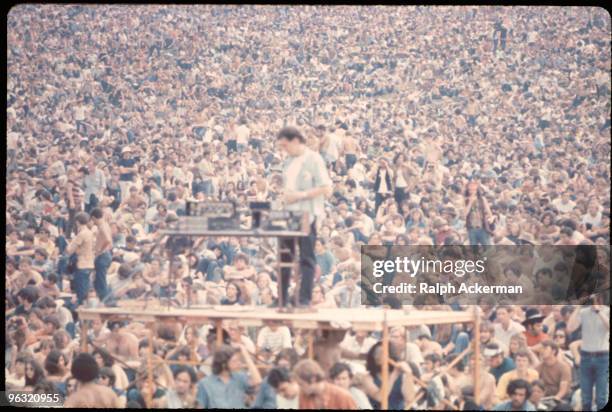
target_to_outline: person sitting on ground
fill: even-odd
[[[329,378],[332,383],[339,387],[349,391],[358,408],[359,409],[368,410],[373,408],[364,392],[352,385],[353,373],[349,365],[348,364],[339,362],[332,366],[329,372]]]
[[[497,397],[499,401],[504,401],[508,399],[506,390],[509,383],[510,382],[516,379],[522,379],[530,383],[532,383],[540,377],[536,370],[529,367],[529,353],[525,350],[521,350],[515,354],[515,359],[516,369],[510,371],[503,374],[499,380],[497,387]]]
[[[93,356],[86,353],[80,353],[74,360],[72,364],[71,371],[72,375],[78,382],[76,391],[65,400],[64,407],[69,408],[120,408],[119,399],[113,390],[108,387],[103,386],[95,382],[99,374],[99,368]]]
[[[511,380],[508,385],[507,390],[507,394],[510,400],[500,403],[494,407],[493,411],[536,411],[535,407],[529,400],[531,396],[532,389],[530,384],[526,381],[521,379]]]
[[[350,392],[333,384],[326,382],[324,373],[318,363],[308,358],[297,363],[293,369],[292,376],[299,386],[299,409],[327,409],[356,410],[357,406]]]

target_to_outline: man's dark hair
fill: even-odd
[[[275,389],[278,389],[281,383],[287,382],[291,382],[291,375],[289,371],[285,368],[276,367],[276,368],[271,369],[267,377],[268,383],[271,386]]]
[[[353,374],[349,365],[345,363],[341,362],[338,362],[333,365],[329,371],[329,377],[333,380],[345,371],[348,372],[350,378],[352,378]]]
[[[543,348],[550,347],[555,355],[557,355],[559,350],[559,346],[554,342],[550,340],[546,340],[546,341],[541,342],[541,344]]]
[[[112,367],[114,363],[114,359],[111,355],[109,351],[103,348],[97,348],[97,349],[93,351],[92,355],[95,357],[96,353],[100,355],[103,361],[104,367],[108,368]]]
[[[366,356],[366,369],[372,377],[376,376],[381,371],[381,367],[376,363],[375,356],[376,350],[382,346],[382,341],[380,341],[371,347]],[[389,346],[389,358],[397,362],[400,360],[398,355],[396,351],[392,350],[394,348]],[[388,372],[392,372],[393,368],[391,365]]]
[[[80,353],[74,360],[72,364],[71,371],[72,374],[79,382],[86,383],[94,381],[98,376],[99,372],[99,368],[94,358],[91,354],[85,353]]]
[[[57,305],[51,296],[44,296],[37,301],[36,306],[37,307],[41,309],[54,308],[58,307],[57,306]]]
[[[59,393],[54,383],[48,380],[42,380],[37,383],[32,389],[32,393],[37,394],[59,394]]]
[[[35,249],[35,254],[37,254],[41,256],[43,256],[44,259],[46,259],[48,258],[48,254],[46,250],[42,248],[39,248]]]
[[[175,370],[173,375],[175,378],[182,373],[186,373],[188,374],[192,384],[196,382],[197,380],[197,376],[193,368],[182,365],[179,365]]]
[[[517,351],[514,356],[517,357],[521,357],[529,359],[529,354],[526,349],[521,349]]]
[[[543,381],[538,379],[536,380],[534,380],[531,384],[532,388],[536,386],[540,388],[541,390],[545,391],[545,385]]]
[[[434,365],[438,363],[438,364],[441,363],[441,356],[435,353],[431,353],[427,355],[424,358],[425,361],[431,361]]]
[[[112,331],[117,328],[121,328],[123,324],[121,321],[109,321],[107,324],[108,329],[111,331]]]
[[[517,389],[525,389],[526,391],[526,401],[530,398],[532,390],[532,386],[526,380],[522,379],[516,379],[509,382],[507,389],[507,395],[512,396]]]
[[[38,361],[32,358],[26,361],[26,368],[29,364],[34,372],[31,378],[26,374],[25,379],[25,386],[34,386],[44,380],[45,374],[44,370]]]
[[[562,307],[560,311],[561,315],[564,316],[571,315],[574,309],[573,306],[569,305],[566,305]]]
[[[458,356],[459,358],[459,354],[455,353],[448,355],[445,359],[445,363],[448,365],[452,363]],[[452,367],[455,369],[460,372],[464,372],[465,370],[465,366],[463,362],[459,361]]]
[[[21,299],[25,300],[31,304],[32,304],[38,300],[39,292],[38,294],[38,289],[34,286],[26,286],[18,292],[17,296],[21,297]]]
[[[274,364],[275,363],[277,366],[281,359],[285,359],[289,361],[291,367],[292,369],[299,360],[299,356],[295,349],[291,348],[284,348],[276,355]]]
[[[81,225],[85,225],[89,222],[90,218],[90,217],[87,213],[81,212],[77,214],[75,218],[75,221]]]
[[[99,378],[104,377],[108,377],[110,382],[110,386],[113,387],[115,383],[116,379],[116,376],[114,371],[109,367],[104,367],[100,369],[99,374]]]
[[[222,345],[214,354],[213,358],[212,369],[213,374],[218,375],[227,369],[229,361],[234,354],[237,353],[237,349],[232,347],[228,345]]]
[[[59,359],[63,357],[64,359],[65,365],[67,365],[67,359],[65,354],[58,350],[52,350],[47,356],[45,360],[45,364],[44,365],[45,369],[49,375],[53,375],[57,374],[61,372],[59,368]]]
[[[285,139],[291,141],[298,139],[301,143],[305,143],[305,139],[298,129],[294,127],[285,127],[279,131],[278,136],[277,134],[277,139]]]
[[[46,316],[43,321],[44,324],[48,324],[49,323],[53,325],[54,329],[58,330],[61,328],[61,324],[59,320],[58,316],[54,315],[48,315],[50,316]]]
[[[103,213],[101,209],[100,208],[96,208],[91,211],[91,217],[95,219],[99,219],[103,217]]]
[[[560,234],[565,235],[569,237],[570,237],[573,235],[574,231],[573,229],[567,226],[561,227]]]

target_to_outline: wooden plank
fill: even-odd
[[[381,385],[381,410],[388,410],[389,381],[389,334],[388,325],[386,321],[386,315],[385,320],[383,324],[382,347],[382,356]],[[385,316],[386,314],[386,308],[385,310]]]
[[[474,354],[475,358],[474,369],[474,400],[476,404],[480,404],[480,362],[480,320],[479,307],[474,305],[473,310],[474,334]]]
[[[320,309],[316,312],[310,313],[279,313],[275,309],[256,307],[239,307],[237,311],[222,307],[192,309],[171,308],[148,310],[132,308],[82,308],[78,309],[80,319],[87,320],[99,319],[106,320],[124,320],[129,319],[146,322],[171,319],[182,323],[197,324],[205,324],[214,323],[218,320],[234,320],[243,326],[259,326],[267,320],[279,321],[288,326],[305,329],[337,329],[333,326],[337,323],[347,323],[357,330],[381,331],[384,318],[382,309],[361,308],[351,309]],[[387,323],[389,327],[398,326],[407,326],[425,324],[470,323],[474,321],[474,317],[472,313],[465,311],[414,311],[407,314],[401,310],[388,310]]]
[[[146,398],[146,403],[147,407],[152,408],[153,391],[152,390],[154,382],[153,369],[153,355],[154,335],[153,331],[155,326],[154,324],[148,324],[149,332],[148,337],[147,360],[147,369],[148,373],[147,380],[149,387],[149,391]]]
[[[270,238],[289,238],[304,237],[308,236],[308,232],[290,231],[270,231],[260,230],[261,231],[246,230],[210,231],[212,230],[192,228],[192,229],[178,231],[176,230],[160,230],[160,236],[193,236],[216,237],[247,237]]]

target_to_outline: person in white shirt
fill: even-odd
[[[283,165],[283,200],[286,210],[307,213],[310,221],[310,231],[309,236],[299,238],[300,267],[299,272],[301,278],[300,285],[298,306],[308,307],[311,303],[316,259],[314,249],[314,245],[316,238],[317,219],[322,220],[325,215],[325,198],[331,196],[333,189],[333,184],[330,178],[324,161],[320,154],[309,149],[305,144],[306,140],[299,130],[293,127],[285,127],[278,133],[277,139],[280,149],[288,155]],[[281,268],[281,285],[280,306],[285,306],[289,302],[288,288],[292,270],[288,268]],[[286,241],[282,247],[289,249],[291,253],[282,254],[281,259],[284,263],[290,261],[292,255],[297,252],[293,243]]]
[[[342,130],[335,130],[328,134],[325,139],[324,142],[325,147],[322,153],[324,157],[328,164],[334,166],[336,161],[339,159],[343,145],[343,138],[339,134]]]
[[[599,206],[593,201],[588,206],[587,214],[583,216],[581,223],[585,225],[590,224],[592,228],[597,228],[601,227],[602,219],[602,212]]]
[[[524,332],[525,328],[519,323],[511,319],[512,309],[508,306],[499,306],[496,310],[496,321],[494,334],[497,340],[501,342],[505,347],[509,347],[511,337],[515,334]]]
[[[350,361],[349,363],[356,369],[360,369],[365,371],[365,358],[371,347],[375,345],[377,341],[373,338],[365,331],[357,331],[353,333],[347,333],[340,345],[341,350],[342,348],[342,358]]]
[[[239,122],[241,124],[235,129],[235,133],[239,154],[245,150],[249,140],[251,132],[246,123],[246,118],[241,118]]]
[[[270,320],[267,325],[261,329],[257,337],[257,352],[267,351],[271,354],[276,354],[285,348],[292,348],[291,335],[288,327],[284,326],[280,326],[280,324]]]
[[[561,197],[556,199],[552,201],[552,205],[560,212],[563,214],[567,214],[573,211],[576,205],[570,198],[570,192],[564,192]]]

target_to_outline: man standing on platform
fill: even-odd
[[[306,147],[304,136],[295,127],[285,127],[277,135],[279,147],[289,155],[283,166],[283,200],[287,210],[307,212],[310,220],[310,236],[299,238],[299,249],[300,257],[299,262],[301,279],[299,294],[299,306],[309,307],[311,301],[316,260],[314,249],[316,237],[316,218],[324,218],[324,199],[332,194],[332,182],[330,178],[324,161],[320,154],[313,151]],[[288,301],[288,290],[291,274],[290,268],[281,268],[282,301],[285,305]],[[291,254],[281,254],[281,261],[286,262],[291,262],[291,255],[296,252],[292,243],[284,242],[279,246],[283,249],[291,249]]]

